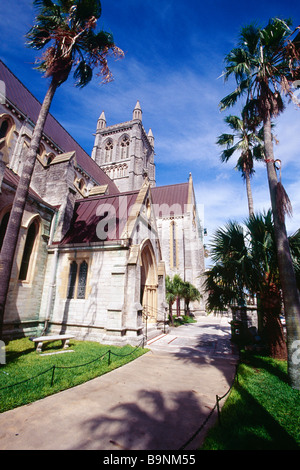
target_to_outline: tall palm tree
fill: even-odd
[[[286,346],[279,317],[282,303],[280,278],[276,253],[276,246],[273,219],[270,209],[266,214],[251,215],[245,222],[245,227],[235,222],[229,222],[224,229],[217,230],[212,242],[211,256],[215,264],[206,274],[205,288],[208,293],[208,301],[207,305],[210,310],[224,310],[233,305],[245,306],[247,294],[256,294],[259,300],[262,318],[263,328],[261,332],[265,338],[270,350],[270,354],[275,357],[286,357]],[[300,256],[300,230],[290,238],[295,267],[299,270]]]
[[[112,77],[107,62],[108,56],[122,57],[123,53],[114,43],[112,35],[102,30],[96,33],[97,20],[101,17],[101,0],[34,0],[34,5],[37,10],[36,22],[27,35],[28,45],[38,50],[45,49],[38,67],[50,80],[50,84],[41,108],[33,134],[30,146],[24,158],[23,170],[21,174],[0,256],[0,337],[2,337],[2,331],[4,312],[12,267],[22,218],[30,183],[43,130],[53,97],[58,87],[67,80],[73,69],[77,87],[84,87],[92,78],[94,68],[100,68],[99,73],[103,78],[104,82],[110,81]]]
[[[221,154],[221,162],[227,162],[236,152],[240,152],[236,167],[241,173],[246,182],[246,186],[248,205],[249,215],[254,214],[253,199],[251,185],[251,177],[254,173],[254,160],[263,160],[264,156],[263,151],[263,142],[255,128],[247,126],[247,121],[243,115],[240,117],[232,115],[226,117],[224,121],[227,123],[233,132],[232,134],[224,133],[219,136],[217,140],[217,144],[226,148]]]
[[[293,40],[293,33],[290,27],[290,22],[276,18],[270,20],[267,26],[261,29],[252,24],[242,29],[238,47],[233,49],[225,58],[226,66],[224,77],[226,81],[233,74],[237,84],[237,88],[220,102],[222,110],[236,103],[241,96],[246,96],[247,102],[251,99],[256,109],[256,114],[263,120],[265,159],[274,223],[275,236],[280,277],[286,317],[288,345],[288,367],[290,380],[293,387],[300,390],[300,370],[293,360],[294,346],[300,339],[300,298],[288,240],[285,222],[285,215],[290,209],[290,203],[282,185],[278,180],[276,171],[271,129],[272,119],[284,110],[284,96],[293,97],[292,83],[299,78],[300,68],[300,61],[298,43]]]

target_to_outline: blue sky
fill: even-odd
[[[116,62],[111,60],[110,67],[114,75],[114,82],[102,86],[96,76],[84,90],[76,89],[71,79],[58,90],[50,111],[64,126],[90,155],[92,149],[97,120],[104,109],[108,125],[130,120],[136,101],[140,101],[143,112],[143,123],[146,130],[152,129],[155,139],[157,185],[185,182],[192,171],[198,205],[204,207],[204,225],[208,231],[207,244],[215,230],[231,219],[242,221],[248,214],[245,183],[235,169],[235,159],[226,164],[220,162],[220,150],[215,143],[218,135],[228,130],[223,120],[228,113],[221,113],[218,108],[218,102],[235,87],[233,81],[225,84],[221,78],[224,56],[235,46],[241,27],[252,22],[265,26],[270,17],[292,18],[294,26],[300,25],[300,4],[298,0],[282,1],[271,0],[246,2],[217,0],[206,2],[190,0],[102,0],[103,13],[98,24],[104,29],[113,32],[115,43],[127,53],[124,59]],[[43,99],[48,83],[32,66],[37,53],[24,46],[24,35],[33,23],[34,13],[31,0],[2,1],[0,23],[1,40],[0,47],[0,57],[39,100]],[[286,221],[289,234],[299,228],[300,196],[299,174],[300,168],[300,110],[290,104],[276,122],[275,132],[279,143],[275,149],[276,157],[282,160],[282,179],[293,205],[294,217]],[[269,208],[270,204],[265,166],[261,165],[257,169],[252,181],[254,205],[256,211]]]

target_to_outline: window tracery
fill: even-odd
[[[35,250],[35,246],[37,242],[39,231],[39,223],[35,219],[31,224],[28,229],[25,243],[24,248],[21,264],[19,275],[19,281],[29,281],[30,272],[32,272],[33,266],[33,255]]]
[[[110,140],[106,145],[105,148],[105,163],[112,162],[113,148],[113,144]]]
[[[129,148],[130,142],[128,137],[124,137],[122,141],[121,142],[121,159],[125,159],[129,158]]]
[[[87,278],[88,272],[88,264],[85,259],[79,264],[74,260],[70,263],[69,274],[69,279],[68,284],[67,299],[85,299],[86,297]]]

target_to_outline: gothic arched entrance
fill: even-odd
[[[157,266],[155,256],[151,243],[148,239],[143,245],[141,251],[141,296],[140,301],[143,307],[143,312],[146,317],[148,322],[152,323],[156,323],[157,319],[157,291],[158,287]]]

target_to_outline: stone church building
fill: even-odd
[[[167,274],[171,277],[176,273],[202,290],[201,275],[204,271],[203,229],[198,215],[192,176],[185,183],[156,187],[154,139],[152,131],[146,132],[143,126],[141,105],[137,102],[130,121],[108,126],[103,111],[97,123],[92,156],[88,155],[52,115],[48,116],[34,171],[23,217],[12,273],[4,320],[4,335],[12,337],[69,332],[77,338],[97,341],[110,344],[139,344],[146,332],[167,331],[168,311],[165,293],[165,278]],[[0,250],[25,157],[41,105],[34,96],[0,60],[0,81],[5,84],[5,95],[0,96]],[[204,313],[204,299],[190,306],[195,315]]]

